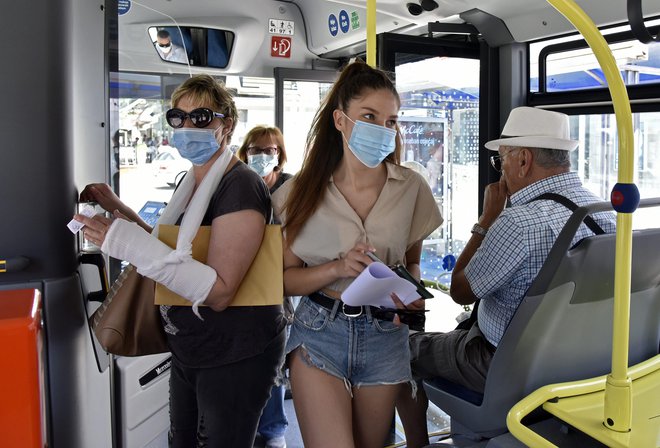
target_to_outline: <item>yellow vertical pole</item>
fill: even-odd
[[[367,38],[366,42],[367,64],[372,67],[376,67],[376,0],[367,0]]]
[[[604,420],[605,427],[621,432],[630,431],[632,419],[632,383],[628,375],[629,318],[630,314],[630,284],[632,249],[632,214],[639,200],[639,195],[633,180],[634,153],[631,109],[626,89],[609,46],[593,22],[573,0],[548,0],[548,2],[567,18],[583,36],[593,51],[605,75],[611,94],[616,117],[619,143],[619,160],[618,183],[612,191],[612,202],[616,207],[623,194],[630,192],[628,200],[637,194],[637,202],[632,206],[624,207],[624,213],[617,207],[616,253],[614,295],[614,313],[612,363],[612,373],[608,375],[605,389]],[[621,184],[623,190],[617,190]]]

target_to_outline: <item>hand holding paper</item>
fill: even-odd
[[[408,281],[400,277],[384,264],[379,262],[373,262],[364,269],[361,273],[342,294],[341,298],[346,304],[354,306],[367,305],[382,306],[394,309],[395,305],[390,296],[393,291],[397,295],[404,304],[408,304],[420,298],[420,295],[414,285]]]

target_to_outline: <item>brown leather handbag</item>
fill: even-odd
[[[90,324],[101,346],[108,352],[116,355],[127,356],[137,356],[169,352],[166,337],[160,317],[159,307],[154,305],[155,289],[155,282],[150,279],[139,274],[133,265],[128,265],[122,272],[112,286],[103,303],[90,318]]]

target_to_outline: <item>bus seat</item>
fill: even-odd
[[[207,39],[207,66],[212,67],[225,68],[228,63],[229,50],[228,50],[226,37],[224,31],[220,30],[209,29]]]
[[[448,387],[441,382],[425,381],[424,386],[429,399],[452,418],[452,431],[477,439],[493,437],[506,432],[506,415],[513,405],[533,391],[544,385],[593,377],[609,373],[611,368],[615,234],[588,237],[570,249],[572,238],[583,219],[588,214],[612,209],[610,203],[598,203],[577,209],[565,225],[545,262],[512,319],[494,355],[487,377],[483,397],[467,394],[455,385]],[[636,322],[630,329],[629,365],[638,363],[657,354],[660,343],[660,259],[657,255],[657,249],[660,245],[660,228],[633,231],[633,243],[631,289],[631,322]],[[660,206],[660,198],[643,200],[639,207]]]

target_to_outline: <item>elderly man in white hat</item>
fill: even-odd
[[[472,229],[472,235],[460,256],[453,271],[450,295],[458,304],[471,304],[479,300],[478,310],[463,327],[447,333],[418,333],[410,335],[411,365],[415,376],[420,379],[439,377],[478,392],[483,392],[489,365],[498,344],[515,311],[541,267],[558,235],[574,208],[602,200],[583,187],[576,173],[570,171],[570,152],[578,147],[578,141],[570,139],[568,115],[529,107],[518,107],[511,111],[500,138],[486,143],[486,148],[497,153],[490,158],[493,167],[502,173],[500,181],[488,185],[485,192],[483,212]],[[423,394],[415,403],[397,402],[406,431],[409,446],[422,446],[426,438],[426,399]],[[575,236],[574,243],[594,233],[615,232],[615,216],[611,213],[593,214],[588,226],[583,224]],[[505,209],[508,198],[510,206]]]

